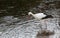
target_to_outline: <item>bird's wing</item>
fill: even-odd
[[[46,16],[46,15],[42,13],[38,13],[34,15],[37,16],[35,17],[42,18]]]
[[[43,13],[36,13],[38,14],[34,14],[37,16],[47,16]]]

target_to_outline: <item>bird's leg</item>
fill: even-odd
[[[47,30],[47,24],[46,20],[43,20],[42,23],[44,30]]]
[[[43,20],[46,22],[44,22],[46,26],[45,30],[47,30],[47,20]]]

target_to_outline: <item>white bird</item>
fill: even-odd
[[[31,12],[29,12],[28,15],[32,15],[34,18],[39,20],[49,18],[53,18],[53,16],[44,14],[45,13],[40,13],[34,14]]]

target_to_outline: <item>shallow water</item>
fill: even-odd
[[[2,32],[0,37],[3,38],[14,38],[12,37],[17,38],[35,38],[38,32],[38,31],[42,32],[42,30],[50,30],[48,31],[53,32],[54,30],[55,34],[53,36],[49,36],[50,38],[59,37],[60,35],[59,35],[60,33],[59,32],[60,28],[58,22],[57,24],[57,19],[55,18],[53,19],[47,19],[39,21],[34,19],[32,20],[30,20],[23,22],[16,23],[15,26],[17,28],[10,28],[6,31],[3,33]],[[59,36],[55,36],[56,35],[57,35]],[[45,21],[47,22],[44,22]],[[11,26],[12,26],[12,25],[11,24]],[[59,29],[58,30],[58,28],[59,28]]]

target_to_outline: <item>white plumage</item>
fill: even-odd
[[[45,13],[40,13],[34,14],[31,12],[29,12],[28,15],[32,15],[35,19],[39,19],[39,20],[47,16],[48,15],[43,14]]]

